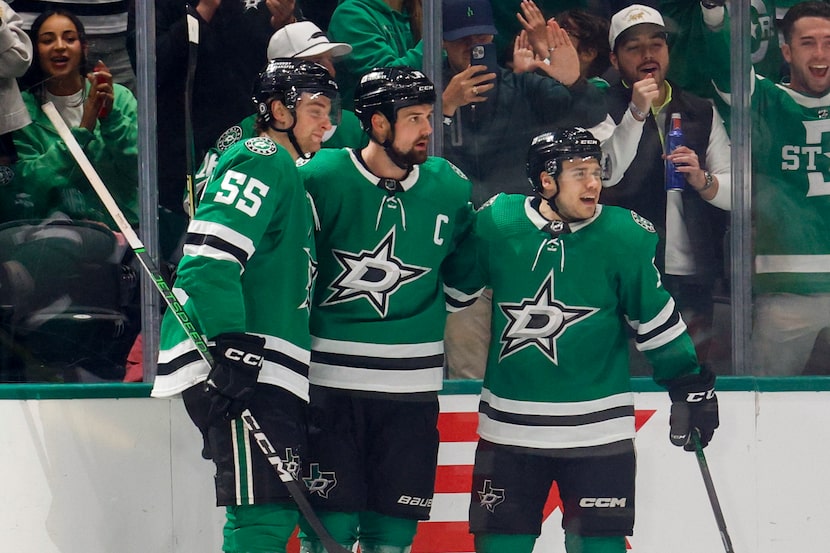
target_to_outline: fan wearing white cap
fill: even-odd
[[[615,125],[611,138],[603,142],[603,151],[617,150],[616,165],[609,179],[604,182],[603,203],[631,209],[654,224],[660,237],[655,264],[664,276],[664,285],[674,298],[689,329],[702,362],[706,362],[713,339],[712,322],[714,305],[712,295],[716,281],[724,276],[722,244],[731,203],[730,182],[730,142],[719,113],[710,102],[691,93],[666,78],[669,68],[668,28],[660,12],[648,6],[634,4],[619,11],[612,17],[609,34],[610,59],[622,79],[606,90],[608,112]],[[675,113],[679,115],[685,144],[667,152],[664,146]],[[683,190],[667,189],[666,184],[670,170],[682,175]],[[645,365],[639,357],[635,361],[645,369]],[[670,160],[676,169],[665,167]]]
[[[330,41],[322,30],[310,21],[300,21],[286,25],[272,35],[267,48],[267,59],[284,58],[297,58],[317,63],[325,67],[334,79],[335,75],[334,63],[352,52],[352,48],[349,44]],[[214,145],[206,153],[195,179],[197,196],[211,176],[221,154],[238,141],[256,136],[255,126],[256,114],[252,114],[222,133]],[[352,111],[342,110],[340,122],[325,133],[323,148],[339,148],[346,147],[363,148],[369,139],[363,131],[359,121]],[[187,198],[185,198],[185,212],[187,212]]]
[[[310,21],[300,21],[281,28],[272,35],[267,48],[267,58],[300,58],[320,64],[328,69],[332,77],[336,77],[334,62],[346,56],[352,52],[352,48],[348,43],[330,42],[325,33]]]

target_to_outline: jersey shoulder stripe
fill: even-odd
[[[195,219],[189,224],[184,246],[184,255],[203,256],[221,260],[234,261],[244,268],[248,261],[255,251],[255,247],[251,239],[237,231],[223,224]]]

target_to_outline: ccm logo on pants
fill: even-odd
[[[626,498],[597,498],[585,497],[580,499],[579,506],[585,508],[605,508],[626,507]]]

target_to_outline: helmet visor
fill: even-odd
[[[314,117],[320,117],[327,116],[332,125],[336,126],[340,123],[342,114],[340,94],[335,91],[324,90],[298,89],[298,104],[302,102],[317,109],[311,109],[311,115]],[[323,113],[326,111],[325,106],[330,106],[327,113]],[[326,98],[329,102],[320,101],[322,98]]]

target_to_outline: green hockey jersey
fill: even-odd
[[[266,338],[264,361],[259,377],[260,382],[282,387],[301,398],[308,400],[308,366],[310,358],[309,309],[316,267],[316,255],[313,238],[314,222],[311,205],[291,155],[264,135],[238,142],[219,160],[214,179],[209,181],[194,218],[189,224],[173,293],[205,339],[229,332],[246,332]],[[152,394],[156,397],[170,396],[204,380],[210,370],[169,308],[162,321],[158,371]]]
[[[700,62],[700,49],[705,40],[704,36],[708,31],[703,19],[700,3],[686,0],[661,0],[659,9],[670,31],[671,62],[668,78],[685,90],[706,98],[719,99],[712,85],[709,64]],[[751,60],[757,72],[775,82],[779,81],[784,63],[775,26],[776,10],[783,4],[783,0],[749,0],[749,27],[751,31],[750,43]],[[727,14],[723,24],[728,27],[730,22]],[[718,105],[718,110],[723,113],[722,107]]]
[[[644,353],[654,367],[654,379],[662,385],[681,375],[700,371],[692,342],[671,296],[663,287],[654,260],[657,236],[651,223],[634,212],[601,204],[593,218],[570,225],[571,232],[555,237],[547,231],[550,222],[538,213],[532,197],[500,194],[482,207],[477,216],[474,235],[480,277],[493,289],[490,347],[481,398],[478,433],[483,439],[500,444],[551,449],[596,446],[634,437],[634,411],[628,360],[627,327],[634,329],[637,348]]]
[[[810,294],[830,292],[830,158],[830,90],[819,96],[806,95],[754,74],[754,87],[751,100],[752,128],[752,203],[754,227],[754,291],[759,294],[780,293]],[[723,55],[712,67],[715,84],[726,102],[730,101],[730,68],[728,52],[728,33],[706,33],[710,60]]]
[[[447,308],[456,309],[473,303],[476,295],[455,290],[454,285],[472,266],[456,247],[471,228],[474,213],[470,201],[471,183],[445,159],[429,157],[425,163],[415,166],[404,181],[377,178],[364,167],[353,149],[323,150],[298,168],[317,208],[320,230],[315,234],[319,256],[318,276],[311,315],[312,353],[310,380],[313,384],[334,388],[394,393],[402,393],[440,390],[443,379],[443,335]]]

